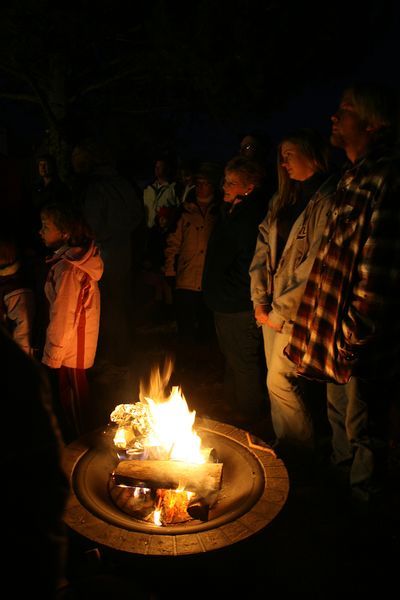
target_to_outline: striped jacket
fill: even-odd
[[[345,384],[354,375],[376,380],[399,373],[400,365],[400,214],[399,158],[377,149],[353,165],[347,166],[339,182],[319,252],[314,263],[295,321],[293,331],[284,353],[297,365],[297,373],[309,378]]]

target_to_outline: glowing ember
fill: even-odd
[[[173,523],[188,521],[191,518],[187,511],[190,501],[194,494],[178,488],[177,490],[165,490],[163,489],[157,490],[158,499],[156,508],[154,512],[154,523],[161,525],[167,525]]]

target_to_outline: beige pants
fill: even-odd
[[[295,365],[285,356],[283,351],[288,343],[290,335],[290,326],[284,324],[282,332],[278,332],[266,325],[262,325],[265,352],[268,370],[267,379],[267,384],[271,405],[271,416],[274,429],[277,439],[309,446],[313,446],[313,430],[311,418],[304,402],[304,393],[299,384],[295,369]]]

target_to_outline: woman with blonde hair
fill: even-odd
[[[250,267],[251,293],[256,321],[262,326],[267,367],[267,384],[271,405],[271,416],[276,437],[279,442],[312,446],[314,442],[313,427],[306,400],[307,383],[301,384],[295,374],[295,367],[285,355],[283,351],[289,339],[292,325],[327,221],[332,194],[335,190],[336,176],[330,176],[329,145],[318,132],[308,129],[303,129],[285,136],[278,146],[278,189],[271,201],[269,210],[260,227],[254,256]]]

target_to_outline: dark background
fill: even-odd
[[[13,171],[28,183],[33,174],[34,157],[56,136],[69,148],[80,136],[91,133],[108,142],[125,171],[142,180],[152,172],[154,156],[161,150],[174,148],[181,158],[196,156],[224,161],[236,152],[242,135],[254,129],[268,135],[272,149],[281,136],[294,127],[313,126],[327,133],[344,84],[353,80],[379,81],[399,87],[399,3],[385,0],[369,1],[252,0],[126,1],[113,0],[79,1],[14,0],[0,8],[0,154],[6,165],[0,176],[0,199],[4,221],[2,178]],[[278,521],[244,545],[234,545],[223,554],[195,557],[188,572],[186,564],[163,562],[163,569],[151,559],[122,569],[119,560],[105,556],[95,573],[128,577],[127,592],[116,597],[138,597],[144,581],[147,593],[161,588],[160,598],[166,598],[165,585],[173,588],[172,598],[191,597],[216,598],[208,573],[215,572],[224,589],[218,597],[227,597],[229,581],[235,598],[240,586],[246,585],[245,598],[261,592],[260,597],[283,596],[326,598],[371,596],[386,598],[398,587],[399,525],[398,455],[392,477],[397,487],[382,515],[374,522],[357,521],[347,509],[336,484],[325,480],[318,469],[311,475],[302,467],[290,473],[290,498]],[[186,373],[189,400],[205,413],[220,392],[218,362],[213,355],[193,361],[193,370]],[[91,598],[86,588],[94,589],[91,560],[81,539],[71,545],[72,581],[82,586],[82,597]],[[141,360],[150,363],[169,346],[145,331],[136,343]],[[103,578],[99,580],[94,597],[113,597]],[[181,586],[182,571],[189,574],[190,590]],[[111,400],[116,405],[115,388]]]
[[[122,163],[131,165],[139,178],[151,172],[154,157],[160,150],[175,149],[181,158],[201,157],[224,161],[235,153],[242,135],[251,130],[266,133],[272,147],[287,130],[300,126],[314,126],[326,132],[345,83],[354,80],[381,81],[399,87],[399,4],[390,1],[336,2],[227,1],[196,0],[182,4],[172,1],[131,2],[107,1],[58,2],[18,0],[11,7],[2,6],[0,25],[0,118],[1,150],[10,156],[30,157],[48,144],[48,132],[55,123],[61,136],[70,144],[86,133],[94,134],[108,143]]]

